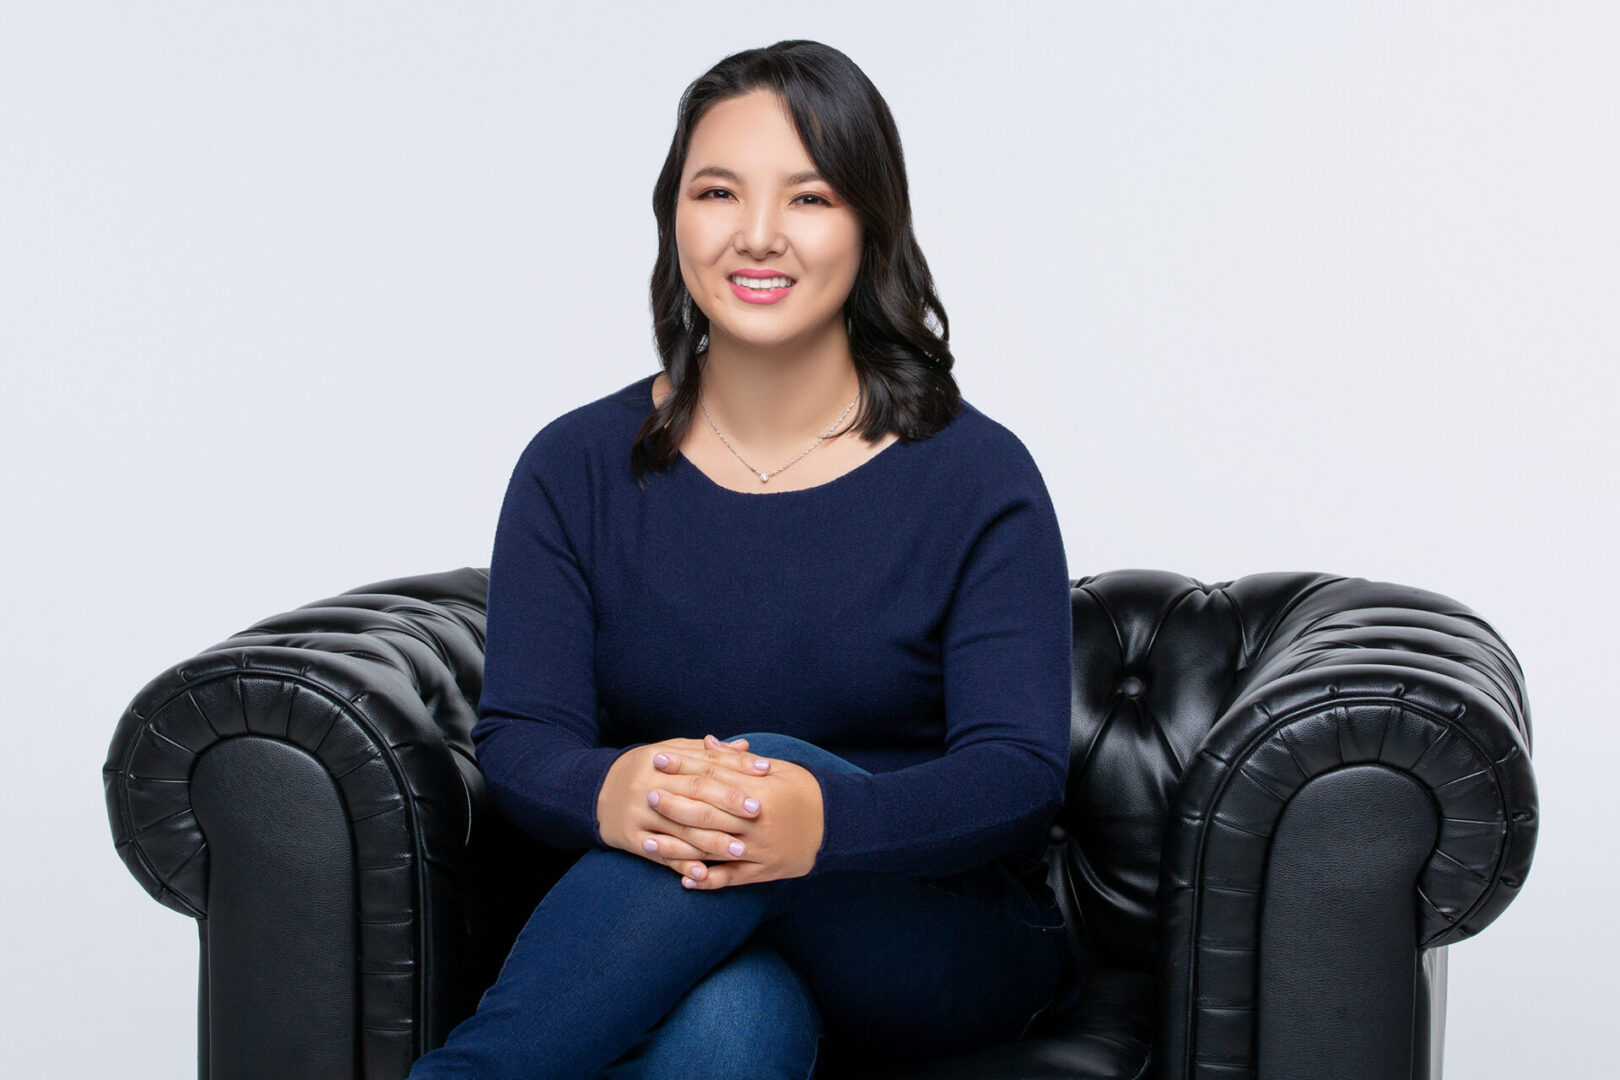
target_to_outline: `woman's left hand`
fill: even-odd
[[[726,827],[744,846],[743,854],[725,862],[694,862],[681,881],[686,888],[706,889],[804,876],[811,871],[824,834],[824,809],[820,784],[807,769],[789,760],[766,758],[772,763],[766,774],[746,778],[746,789],[759,800],[759,811],[753,819],[744,819],[744,825]],[[656,770],[670,777],[668,788],[659,788],[660,798],[654,809],[670,821],[669,835],[681,837],[685,828],[706,829],[715,807],[684,794],[680,776],[699,776],[715,767],[706,755],[675,753],[669,765]],[[704,743],[717,751],[728,746],[709,734]]]

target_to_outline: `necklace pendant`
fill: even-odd
[[[768,482],[769,477],[767,473],[763,472],[759,475],[762,482]]]

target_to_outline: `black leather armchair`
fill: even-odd
[[[1081,1001],[1016,1042],[960,1059],[868,1074],[829,1044],[819,1076],[1227,1080],[1319,1077],[1438,1080],[1443,1039],[1447,947],[1484,929],[1519,891],[1532,858],[1538,816],[1523,675],[1515,656],[1484,620],[1444,595],[1382,582],[1316,573],[1263,573],[1209,585],[1174,573],[1120,569],[1072,582],[1075,633],[1071,771],[1066,805],[1052,827],[1047,862],[1087,981]],[[116,850],[156,900],[198,920],[200,1078],[397,1078],[473,1010],[535,903],[579,853],[549,850],[500,819],[486,794],[469,737],[481,684],[487,571],[467,568],[370,584],[266,619],[158,675],[121,716],[103,773]]]

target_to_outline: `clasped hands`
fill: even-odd
[[[748,753],[746,738],[727,744],[708,734],[704,739],[676,738],[632,748],[620,755],[609,769],[598,797],[597,816],[602,839],[608,846],[636,854],[681,873],[685,888],[716,889],[729,885],[805,876],[812,868],[824,834],[824,811],[820,785],[811,772],[796,763]]]

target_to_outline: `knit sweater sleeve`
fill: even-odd
[[[499,516],[489,571],[484,678],[472,735],[477,759],[497,809],[523,830],[551,846],[561,848],[605,847],[595,809],[601,788],[613,760],[636,745],[601,747],[594,665],[595,612],[588,575],[564,522],[585,517],[560,513],[558,502],[588,497],[554,464],[578,448],[567,446],[560,424],[554,422],[533,438],[512,473]]]
[[[1038,844],[1063,802],[1068,769],[1072,649],[1072,616],[1067,563],[1055,511],[1035,463],[1021,443],[1015,442],[1005,468],[998,467],[978,499],[967,500],[981,523],[965,553],[941,637],[946,753],[934,760],[868,776],[807,765],[822,787],[825,833],[811,875],[844,869],[943,877]]]

